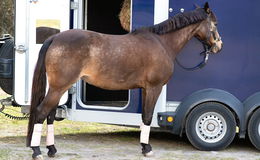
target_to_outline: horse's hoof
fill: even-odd
[[[33,152],[32,156],[33,160],[43,160],[43,157],[41,153],[40,148],[39,146],[34,146],[36,147],[31,147],[33,151]]]
[[[54,156],[56,155],[48,152],[48,157],[52,158],[56,157]]]
[[[154,155],[153,151],[151,151],[147,153],[144,153],[144,156],[147,157],[152,157]]]
[[[53,154],[54,153],[49,153],[48,151],[48,157],[52,158],[55,157],[55,153]]]
[[[49,146],[45,147],[49,149],[48,153],[47,153],[49,157],[55,157],[55,155],[57,152],[57,150],[54,145]]]
[[[150,144],[147,144],[141,143],[142,149],[142,154],[146,157],[151,157],[153,155],[152,148]]]
[[[44,160],[42,155],[39,155],[34,158],[32,159],[35,160]]]

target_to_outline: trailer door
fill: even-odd
[[[31,90],[32,80],[34,69],[38,56],[39,51],[45,39],[52,35],[69,29],[70,25],[70,0],[16,0],[16,6],[15,41],[16,48],[15,55],[15,61],[14,96],[16,102],[21,105],[30,105]],[[67,101],[68,94],[66,92],[59,103],[62,104]]]

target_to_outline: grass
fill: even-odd
[[[115,135],[117,140],[121,139],[127,141],[135,138],[131,136],[124,136],[129,133],[136,132],[137,134],[138,129],[123,127],[118,126],[94,123],[82,122],[78,122],[67,120],[57,121],[54,124],[55,130],[55,134],[57,138],[76,140],[84,140],[86,136],[92,139],[98,138],[101,139],[108,139],[110,142],[110,136],[112,140]],[[28,120],[13,120],[4,116],[4,115],[0,113],[0,160],[7,160],[20,159],[22,156],[24,160],[31,156],[31,150],[25,147],[25,143],[26,137]],[[10,114],[19,116],[21,115],[20,108],[16,107],[8,106],[4,111]],[[67,144],[66,149],[67,147],[72,148],[74,144],[75,150],[77,149],[77,143],[73,144],[61,143],[60,146]],[[46,121],[43,130],[43,135],[46,136]],[[0,99],[6,98],[6,95],[0,94]],[[74,159],[82,158],[78,155],[73,155]],[[15,150],[11,149],[18,148],[20,148],[24,151]],[[45,137],[43,137],[43,141],[44,141]]]

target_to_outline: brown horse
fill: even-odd
[[[33,149],[33,158],[42,158],[39,146],[41,136],[42,124],[47,117],[48,130],[47,139],[48,156],[54,156],[56,152],[54,145],[53,125],[53,119],[57,105],[62,95],[76,82],[81,78],[88,83],[101,88],[111,90],[123,90],[137,88],[142,88],[142,120],[140,140],[142,147],[142,153],[146,156],[152,154],[152,149],[149,140],[150,126],[155,105],[162,88],[168,81],[173,73],[174,61],[176,56],[188,41],[194,36],[203,41],[210,47],[211,52],[216,53],[220,51],[222,47],[222,42],[216,28],[217,21],[215,16],[206,2],[204,8],[198,8],[193,11],[179,14],[157,25],[136,30],[131,33],[124,35],[110,35],[81,30],[69,30],[55,35],[45,41],[40,51],[34,74],[33,81],[30,117],[28,128],[27,145]],[[46,72],[49,84],[49,89],[45,97],[46,77]]]

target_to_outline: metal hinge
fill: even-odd
[[[77,2],[71,2],[70,6],[72,10],[77,10],[79,7],[79,3]]]
[[[69,94],[75,94],[76,92],[76,87],[73,86],[68,90]]]

